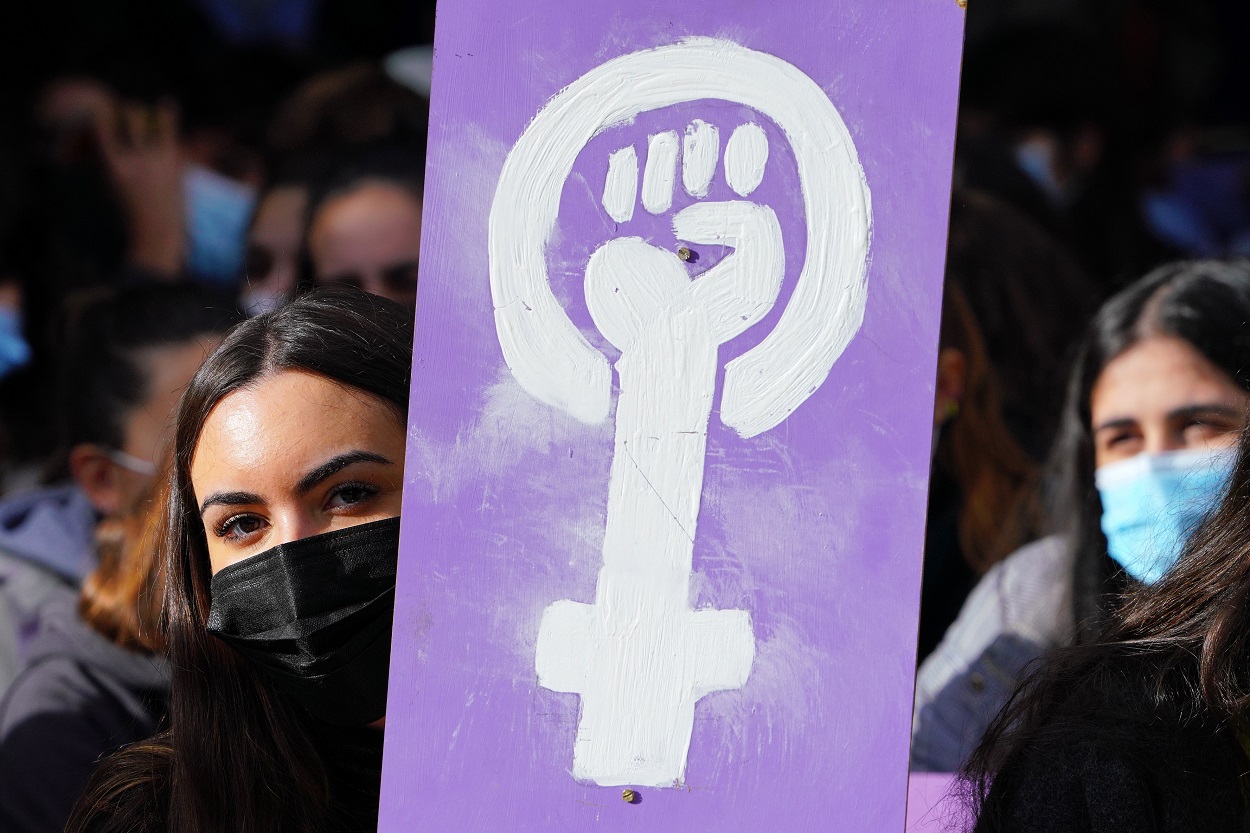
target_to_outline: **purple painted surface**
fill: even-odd
[[[444,0],[439,13],[404,516],[382,800],[381,830],[903,831],[905,823],[908,745],[935,360],[963,14],[953,0],[829,3],[825,0],[690,0],[679,5],[648,0],[553,0],[529,4]],[[494,326],[487,262],[487,215],[505,156],[533,116],[560,89],[606,60],[694,35],[721,37],[793,63],[824,89],[852,133],[872,198],[873,225],[865,321],[821,388],[780,426],[746,441],[712,415],[691,586],[693,608],[749,609],[757,643],[746,687],[700,699],[682,788],[641,790],[640,804],[622,802],[621,788],[579,783],[570,774],[580,698],[539,687],[533,663],[539,622],[546,605],[559,599],[593,602],[601,559],[614,422],[589,426],[538,402],[516,383],[503,360]],[[723,148],[732,128],[752,118],[767,128],[771,154],[765,179],[751,199],[774,207],[786,239],[787,274],[776,307],[760,324],[720,349],[720,365],[755,345],[774,327],[794,285],[806,245],[794,160],[781,133],[765,118],[735,103],[700,101],[647,114],[599,135],[583,150],[563,192],[560,219],[547,254],[552,286],[576,325],[613,361],[617,356],[591,324],[579,282],[590,252],[620,233],[675,247],[668,221],[642,212],[618,231],[599,204],[608,153],[630,141],[643,153],[649,132],[683,128],[693,116],[719,124]],[[719,168],[709,200],[731,197]],[[674,212],[691,203],[678,179]]]
[[[961,786],[954,774],[942,773],[912,772],[908,780],[907,833],[966,833],[972,829],[973,820],[960,793]]]

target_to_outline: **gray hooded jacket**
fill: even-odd
[[[75,597],[82,579],[95,565],[94,532],[97,514],[84,495],[75,485],[46,488],[19,494],[0,502],[0,695],[6,690],[24,664],[41,607],[52,597]]]

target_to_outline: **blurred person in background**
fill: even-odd
[[[301,266],[301,285],[347,285],[386,297],[412,307],[415,303],[416,269],[419,253],[424,159],[429,103],[421,96],[389,77],[378,64],[362,63],[314,76],[279,107],[268,131],[271,152],[316,175],[304,177],[302,226],[304,251]],[[251,253],[273,252],[282,243],[260,239],[265,234],[286,239],[301,195],[293,188],[267,195],[265,216],[252,225]],[[249,309],[273,305],[275,297],[290,290],[283,280],[287,258],[276,255],[267,261],[263,256],[251,262],[242,305]],[[255,280],[250,270],[271,263],[275,268],[262,280]]]
[[[936,393],[934,464],[930,480],[918,650],[918,664],[937,646],[976,583],[995,563],[1036,536],[1040,513],[1036,498],[1036,467],[1052,443],[1071,351],[1097,306],[1096,290],[1062,244],[1026,216],[992,195],[967,188],[953,192]]]
[[[69,338],[61,381],[60,413],[64,471],[68,482],[11,496],[0,503],[0,691],[6,689],[23,663],[32,626],[42,605],[53,596],[72,596],[85,575],[96,566],[94,535],[97,521],[126,515],[149,490],[168,440],[172,413],[185,386],[203,360],[238,317],[231,308],[206,291],[190,285],[131,287],[81,301],[82,306],[67,327]]]
[[[150,481],[148,492],[124,513],[101,521],[95,535],[99,566],[86,576],[80,594],[53,597],[41,608],[24,667],[0,701],[0,828],[9,833],[57,833],[63,830],[73,806],[99,760],[124,745],[147,738],[155,732],[168,704],[169,673],[158,628],[164,578],[155,537],[164,503],[150,492],[161,490],[157,481]]]
[[[402,148],[374,150],[338,172],[311,208],[307,237],[307,249],[313,284],[350,286],[415,308],[422,215],[421,173],[410,154]]]
[[[990,567],[1032,537],[1034,519],[1032,506],[1035,466],[1004,425],[995,380],[975,318],[959,286],[947,282],[943,303],[935,397],[933,462],[930,482],[921,597],[918,658],[923,659],[938,643],[970,591]]]
[[[267,132],[268,149],[275,157],[286,160],[336,152],[349,148],[384,144],[403,145],[416,160],[424,160],[428,128],[428,100],[390,77],[378,63],[358,62],[342,68],[316,74],[303,83],[277,106]]]
[[[73,286],[146,280],[177,280],[185,277],[229,287],[234,285],[242,268],[245,232],[266,170],[260,147],[264,122],[291,72],[283,58],[261,54],[229,52],[186,56],[186,66],[172,68],[150,59],[143,52],[104,47],[78,61],[82,69],[55,74],[45,83],[33,103],[41,178],[52,187],[41,201],[51,231],[66,245],[69,256],[60,258],[53,271]]]
[[[1173,253],[1157,244],[1147,232],[1136,203],[1135,135],[1118,130],[1120,119],[1115,50],[1078,22],[1052,18],[1048,20],[1020,20],[968,45],[964,60],[955,172],[956,183],[994,194],[1029,216],[1072,251],[1096,282],[1103,297],[1133,275]]]
[[[239,324],[197,372],[180,404],[175,432],[169,502],[161,534],[161,554],[167,561],[164,635],[172,675],[168,728],[148,742],[132,745],[106,760],[95,773],[65,828],[72,831],[373,831],[377,825],[411,364],[411,312],[399,304],[353,290],[313,290],[276,310]]]
[[[375,63],[362,62],[314,75],[279,104],[269,124],[266,139],[275,172],[260,198],[250,226],[240,298],[241,307],[249,316],[269,311],[293,296],[305,271],[305,240],[310,220],[309,203],[330,188],[343,186],[354,171],[376,164],[370,161],[389,154],[402,162],[387,162],[385,168],[402,170],[402,177],[420,183],[428,121],[428,101],[392,79]],[[399,214],[387,209],[365,216],[366,234],[379,222],[378,238],[367,245],[380,244],[382,261],[392,262],[395,236],[387,230],[398,215],[400,241],[412,234],[411,199],[398,203]],[[415,224],[419,234],[420,189],[418,185]],[[343,245],[339,234],[330,247]],[[366,211],[374,203],[366,201]],[[399,254],[406,261],[406,250]]]
[[[293,172],[277,176],[261,194],[249,229],[243,276],[240,287],[240,307],[246,315],[251,316],[271,311],[292,297],[298,285],[310,182],[310,176]]]
[[[1050,461],[1049,536],[1020,549],[991,570],[979,583],[938,648],[919,668],[913,728],[912,765],[914,770],[951,772],[959,768],[1010,696],[1027,665],[1050,648],[1085,642],[1116,614],[1125,590],[1158,581],[1175,561],[1187,537],[1216,504],[1226,485],[1238,436],[1246,428],[1250,394],[1250,261],[1193,261],[1162,266],[1107,301],[1091,324],[1072,373],[1058,441]]]
[[[946,266],[949,283],[958,287],[977,324],[998,390],[1004,420],[1018,443],[1039,462],[1051,448],[1073,351],[1102,299],[1095,284],[1060,242],[1018,209],[987,192],[958,188],[953,192]]]

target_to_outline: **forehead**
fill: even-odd
[[[192,456],[191,479],[199,500],[208,492],[223,488],[256,492],[281,490],[332,455],[352,449],[376,450],[390,457],[403,454],[404,430],[393,408],[381,399],[315,374],[299,371],[282,371],[224,397],[211,411]]]
[[[280,186],[272,189],[265,194],[257,208],[251,236],[258,239],[298,237],[302,230],[303,215],[307,198],[306,189],[295,186]]]
[[[145,399],[127,415],[123,440],[127,450],[138,454],[156,456],[166,433],[171,430],[175,410],[186,387],[203,361],[221,340],[216,336],[205,336],[182,343],[149,348],[140,354],[139,361],[146,379]]]
[[[415,197],[400,187],[384,183],[369,183],[348,193],[328,199],[318,210],[310,231],[309,243],[320,268],[382,266],[389,265],[400,259],[415,259],[419,250],[421,217],[421,205]]]
[[[1235,403],[1246,397],[1246,393],[1225,373],[1185,341],[1170,337],[1154,337],[1136,343],[1107,364],[1099,376],[1091,393],[1091,411],[1095,424],[1109,419],[1162,417],[1172,410],[1200,403]]]

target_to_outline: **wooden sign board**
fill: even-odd
[[[514,3],[444,0],[439,9],[400,573],[387,726],[382,830],[902,831],[936,351],[963,17],[955,1],[553,0]]]

